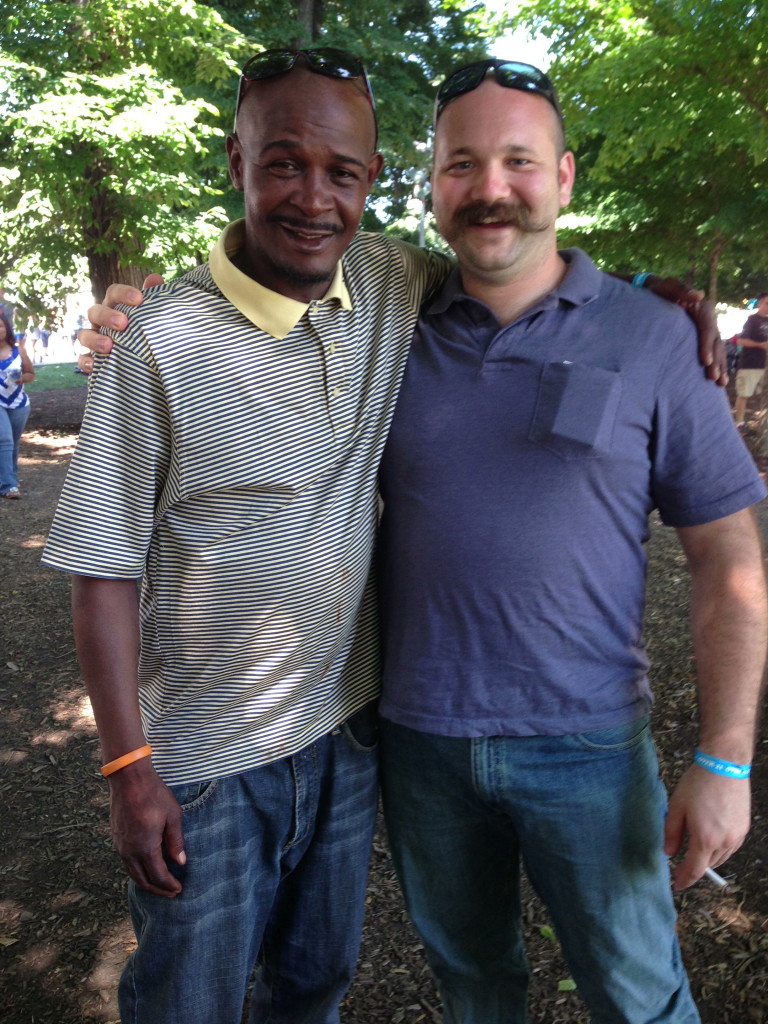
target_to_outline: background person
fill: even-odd
[[[749,317],[745,323],[740,336],[734,341],[742,347],[736,377],[736,392],[737,396],[733,411],[734,419],[738,428],[742,429],[745,425],[746,406],[749,398],[760,392],[765,375],[766,361],[766,350],[768,350],[768,291],[757,296],[756,312]]]
[[[17,499],[21,497],[18,476],[18,461],[21,437],[30,412],[30,401],[24,389],[24,383],[29,383],[35,379],[34,367],[26,351],[24,339],[16,342],[10,320],[0,312],[0,498]]]

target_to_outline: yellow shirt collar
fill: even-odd
[[[209,257],[209,267],[215,283],[228,300],[255,325],[276,338],[283,338],[294,328],[309,307],[309,303],[303,303],[266,288],[245,274],[232,263],[232,256],[243,247],[245,239],[245,220],[239,220],[227,226],[220,236]],[[351,299],[344,281],[340,262],[327,292],[319,302],[337,300],[344,309],[352,310]]]

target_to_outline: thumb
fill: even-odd
[[[186,862],[186,855],[184,849],[184,843],[182,821],[182,817],[180,813],[178,816],[167,822],[164,839],[164,843],[166,852],[170,859],[179,865],[183,866]]]
[[[144,280],[142,287],[146,289],[162,284],[164,280],[161,274],[153,274],[148,275]]]

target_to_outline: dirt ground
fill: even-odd
[[[38,393],[23,446],[21,502],[3,502],[0,511],[0,606],[2,610],[0,665],[0,790],[3,808],[0,871],[0,1020],[8,1024],[118,1024],[114,984],[133,941],[123,904],[123,879],[109,839],[106,786],[98,772],[98,743],[77,668],[69,621],[68,579],[39,565],[40,553],[76,437],[85,391],[73,389]],[[679,898],[681,944],[704,1024],[748,1024],[768,1019],[768,742],[763,730],[754,769],[755,827],[744,847],[721,871],[732,884],[723,892],[704,881]],[[407,925],[384,836],[380,829],[373,856],[364,943],[358,976],[343,1009],[344,1024],[418,1024],[440,1020],[439,1007],[416,937]],[[654,719],[665,779],[671,784],[688,763],[695,736],[693,671],[686,623],[687,573],[673,533],[657,525],[652,533],[648,631],[657,697]],[[527,897],[526,917],[532,975],[531,1024],[585,1024],[588,1018],[570,980],[539,903]],[[760,508],[763,529],[768,528],[768,508]]]

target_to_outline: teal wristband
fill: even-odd
[[[631,283],[632,287],[639,288],[643,288],[648,278],[653,275],[649,272],[641,273],[635,274],[633,278]]]
[[[735,779],[745,779],[749,778],[751,770],[751,765],[741,765],[726,761],[704,754],[700,750],[696,750],[694,754],[694,763],[708,771],[715,774],[728,777]]]

